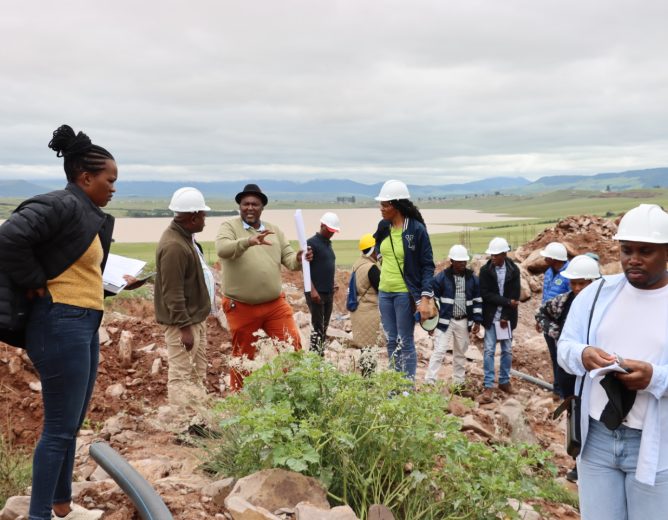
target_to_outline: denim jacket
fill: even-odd
[[[582,447],[587,440],[589,417],[589,403],[592,381],[582,363],[582,352],[589,345],[597,345],[597,334],[599,325],[609,306],[627,282],[623,274],[604,277],[606,281],[600,292],[592,317],[588,342],[587,337],[588,325],[591,307],[598,287],[602,281],[596,281],[584,289],[573,302],[558,344],[557,354],[559,365],[568,372],[577,376],[576,391],[584,384],[582,391],[581,422]],[[653,365],[653,373],[648,388],[641,390],[650,394],[655,398],[649,400],[642,433],[636,473],[636,480],[648,485],[654,485],[657,471],[660,466],[664,468],[668,467],[668,344],[662,352],[660,362]],[[668,318],[663,324],[668,335]],[[640,328],[646,325],[636,324]]]
[[[435,276],[432,283],[434,296],[440,299],[439,322],[437,326],[441,331],[446,331],[449,325],[453,315],[454,303],[456,288],[452,268],[448,268],[441,272]],[[479,281],[477,277],[470,269],[466,269],[464,276],[465,278],[465,288],[466,308],[468,327],[471,328],[473,324],[482,322],[482,300],[480,293]]]
[[[433,292],[431,284],[435,268],[430,240],[425,225],[413,219],[405,218],[402,239],[404,250],[404,263],[402,267],[405,282],[409,292],[416,302],[423,296],[433,297]],[[391,221],[381,220],[374,235],[377,251],[379,251],[381,242],[390,235]]]

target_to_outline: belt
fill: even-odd
[[[455,320],[460,320],[465,319],[468,317],[465,315],[461,315],[463,316],[453,316],[454,321]]]

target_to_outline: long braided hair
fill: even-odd
[[[423,224],[426,229],[426,224],[418,208],[408,199],[396,199],[390,201],[390,204],[401,213],[404,218],[409,218],[414,219]]]
[[[62,125],[53,132],[53,136],[47,147],[57,152],[57,157],[63,157],[66,177],[69,182],[75,182],[81,173],[85,171],[94,174],[104,169],[106,160],[114,160],[112,154],[105,149],[92,143],[91,139],[87,135],[82,132],[75,134],[74,130],[68,125]]]

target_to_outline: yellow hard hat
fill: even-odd
[[[359,241],[358,249],[361,251],[365,250],[371,247],[375,246],[375,240],[372,234],[371,233],[367,233],[362,236]]]

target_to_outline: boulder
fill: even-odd
[[[359,520],[353,510],[348,506],[340,506],[329,509],[323,509],[306,502],[303,502],[296,505],[295,510],[295,520]]]
[[[509,398],[499,408],[498,412],[509,427],[512,441],[531,444],[536,444],[537,441],[531,429],[526,420],[524,408],[520,402],[513,398]]]
[[[383,505],[373,504],[369,509],[367,520],[396,520],[390,509]]]
[[[301,502],[308,502],[318,507],[325,509],[329,508],[326,491],[322,485],[317,479],[282,469],[267,469],[250,475],[239,480],[225,501],[226,507],[229,500],[240,497],[254,505],[270,511],[274,511],[282,507],[294,507]]]
[[[130,368],[132,364],[132,350],[133,334],[129,331],[125,330],[121,332],[118,347],[118,354],[119,360],[121,367],[126,368]]]
[[[236,481],[234,478],[226,478],[214,482],[201,489],[201,494],[204,496],[210,497],[216,505],[223,506],[225,500],[232,490]]]
[[[0,520],[14,520],[21,516],[28,518],[28,513],[30,500],[30,496],[14,496],[9,498],[8,498],[4,507],[0,512]]]
[[[269,511],[261,507],[253,505],[238,495],[236,496],[229,496],[225,501],[225,506],[233,520],[281,520],[280,518]]]

